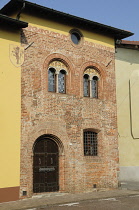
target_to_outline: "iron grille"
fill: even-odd
[[[97,133],[90,131],[85,131],[84,134],[84,155],[87,156],[97,156],[98,152],[98,144],[97,137]]]

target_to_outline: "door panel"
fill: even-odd
[[[58,170],[59,169],[58,164],[58,147],[56,143],[52,140],[48,138],[41,138],[36,144],[34,148],[33,170],[33,190],[35,193],[42,192],[47,192],[58,191],[59,189],[58,180],[59,182],[58,175],[59,175]]]

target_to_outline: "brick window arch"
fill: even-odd
[[[83,135],[84,147],[84,155],[87,156],[97,156],[98,154],[98,133],[90,130],[85,130],[83,134],[84,136]]]

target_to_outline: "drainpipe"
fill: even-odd
[[[23,1],[23,5],[21,9],[17,15],[16,18],[18,21],[20,18],[21,12],[24,10],[25,6],[25,1]]]

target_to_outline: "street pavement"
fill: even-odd
[[[39,208],[35,208],[32,210],[139,210],[139,195],[131,195],[127,196],[112,198],[108,198],[91,200],[81,201],[72,203],[60,204],[55,205],[51,206],[44,206]]]
[[[21,209],[30,210],[41,210],[45,209],[49,210],[62,210],[71,209],[69,210],[79,209],[90,210],[88,209],[103,210],[112,210],[110,209],[116,210],[114,209],[123,210],[134,209],[134,210],[138,209],[139,210],[139,191],[135,191],[120,189],[111,190],[101,189],[101,190],[83,193],[74,194],[70,193],[63,193],[57,192],[51,193],[39,194],[30,198],[20,200],[11,202],[3,203],[0,204],[0,210],[23,210]],[[128,206],[125,205],[128,204]]]

